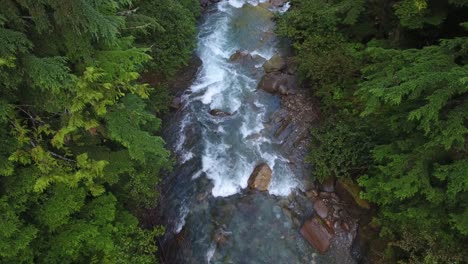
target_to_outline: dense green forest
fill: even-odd
[[[83,0],[64,1],[56,0],[0,0],[0,263],[156,263],[154,236],[163,232],[162,226],[148,231],[140,228],[137,218],[140,210],[154,206],[157,196],[155,189],[161,171],[171,169],[172,161],[157,131],[162,121],[154,115],[166,108],[159,98],[166,93],[163,87],[151,87],[142,81],[140,75],[145,71],[167,77],[188,61],[195,46],[196,22],[200,9],[198,0],[111,0],[105,1]]]
[[[468,263],[468,148],[468,0],[292,0],[292,10],[279,19],[279,33],[292,40],[300,75],[303,81],[320,100],[324,118],[320,126],[312,131],[314,142],[309,158],[319,180],[331,176],[356,180],[364,190],[360,195],[378,206],[378,213],[372,224],[379,227],[381,239],[388,244],[379,261],[394,263],[398,261],[414,263]]]

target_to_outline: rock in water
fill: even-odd
[[[218,117],[222,117],[231,116],[232,114],[218,109],[214,109],[209,111],[210,115]]]
[[[258,86],[258,88],[270,93],[278,93],[282,95],[286,95],[290,93],[294,92],[295,88],[296,88],[297,84],[295,76],[285,74],[278,72],[273,72],[267,74],[263,76]]]
[[[322,221],[322,220],[317,217],[313,217],[306,221],[305,221],[300,230],[301,235],[316,249],[321,253],[325,253],[329,249],[332,237],[333,237],[332,231],[330,231]]]
[[[260,191],[267,191],[271,180],[272,175],[272,171],[268,165],[264,163],[262,163],[255,168],[248,181],[248,186],[252,189],[256,189]]]
[[[274,72],[276,71],[280,71],[286,68],[286,63],[284,59],[279,55],[275,55],[263,65],[263,67],[266,73]]]

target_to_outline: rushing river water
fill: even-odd
[[[302,183],[290,168],[289,161],[281,152],[280,144],[267,127],[271,114],[280,107],[279,98],[256,89],[263,72],[262,64],[278,51],[278,41],[273,33],[274,23],[271,18],[274,12],[284,12],[288,6],[275,10],[254,0],[225,0],[209,8],[200,26],[197,53],[203,63],[195,81],[182,96],[183,106],[171,119],[166,131],[166,140],[173,149],[178,159],[174,172],[166,178],[163,184],[161,209],[168,233],[162,242],[162,258],[169,263],[329,263],[330,256],[317,254],[301,236],[280,204],[294,188],[300,188]],[[248,178],[257,164],[265,162],[274,170],[268,193],[259,193],[246,190]],[[240,49],[254,55],[254,63],[241,63],[230,61],[230,56]],[[209,114],[214,108],[233,114],[226,117],[216,117]]]

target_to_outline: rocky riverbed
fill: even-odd
[[[206,8],[204,22],[201,27],[200,46],[189,67],[180,72],[176,81],[170,84],[174,97],[171,106],[173,110],[164,120],[165,139],[177,158],[176,169],[163,180],[161,206],[156,217],[167,227],[166,235],[161,241],[162,250],[161,259],[170,263],[356,263],[361,257],[356,239],[358,232],[358,216],[366,205],[356,202],[352,186],[331,179],[322,184],[313,182],[311,165],[304,162],[308,152],[311,138],[309,129],[320,121],[320,113],[317,101],[298,82],[294,63],[287,53],[273,47],[279,43],[272,32],[274,25],[269,14],[285,3],[249,3],[238,0],[234,6],[222,2],[210,5],[202,3]],[[228,16],[227,23],[235,24],[223,34],[243,34],[243,38],[256,40],[259,44],[226,46],[229,53],[222,56],[205,52],[203,46],[209,46],[213,53],[227,43],[222,41],[213,46],[211,36],[218,34],[219,29],[212,28],[213,22],[225,21],[223,16]],[[235,87],[244,85],[246,90],[233,94],[210,81],[210,74],[217,74],[224,69],[233,69],[230,76],[224,76],[222,82],[234,82]],[[208,92],[214,98],[218,92],[228,94],[228,98],[220,104],[215,101],[204,101]],[[207,163],[214,148],[217,160]],[[236,25],[246,26],[249,19],[249,31],[244,32],[245,28],[237,29]],[[260,28],[263,36],[270,36],[268,42],[256,32]],[[206,85],[201,94],[198,89],[201,84]],[[219,69],[209,70],[214,62]],[[232,107],[237,98],[241,102]]]

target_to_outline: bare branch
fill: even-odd
[[[130,10],[122,11],[117,13],[118,15],[125,16],[130,15],[136,12],[139,8],[140,7],[136,7],[136,8]]]

